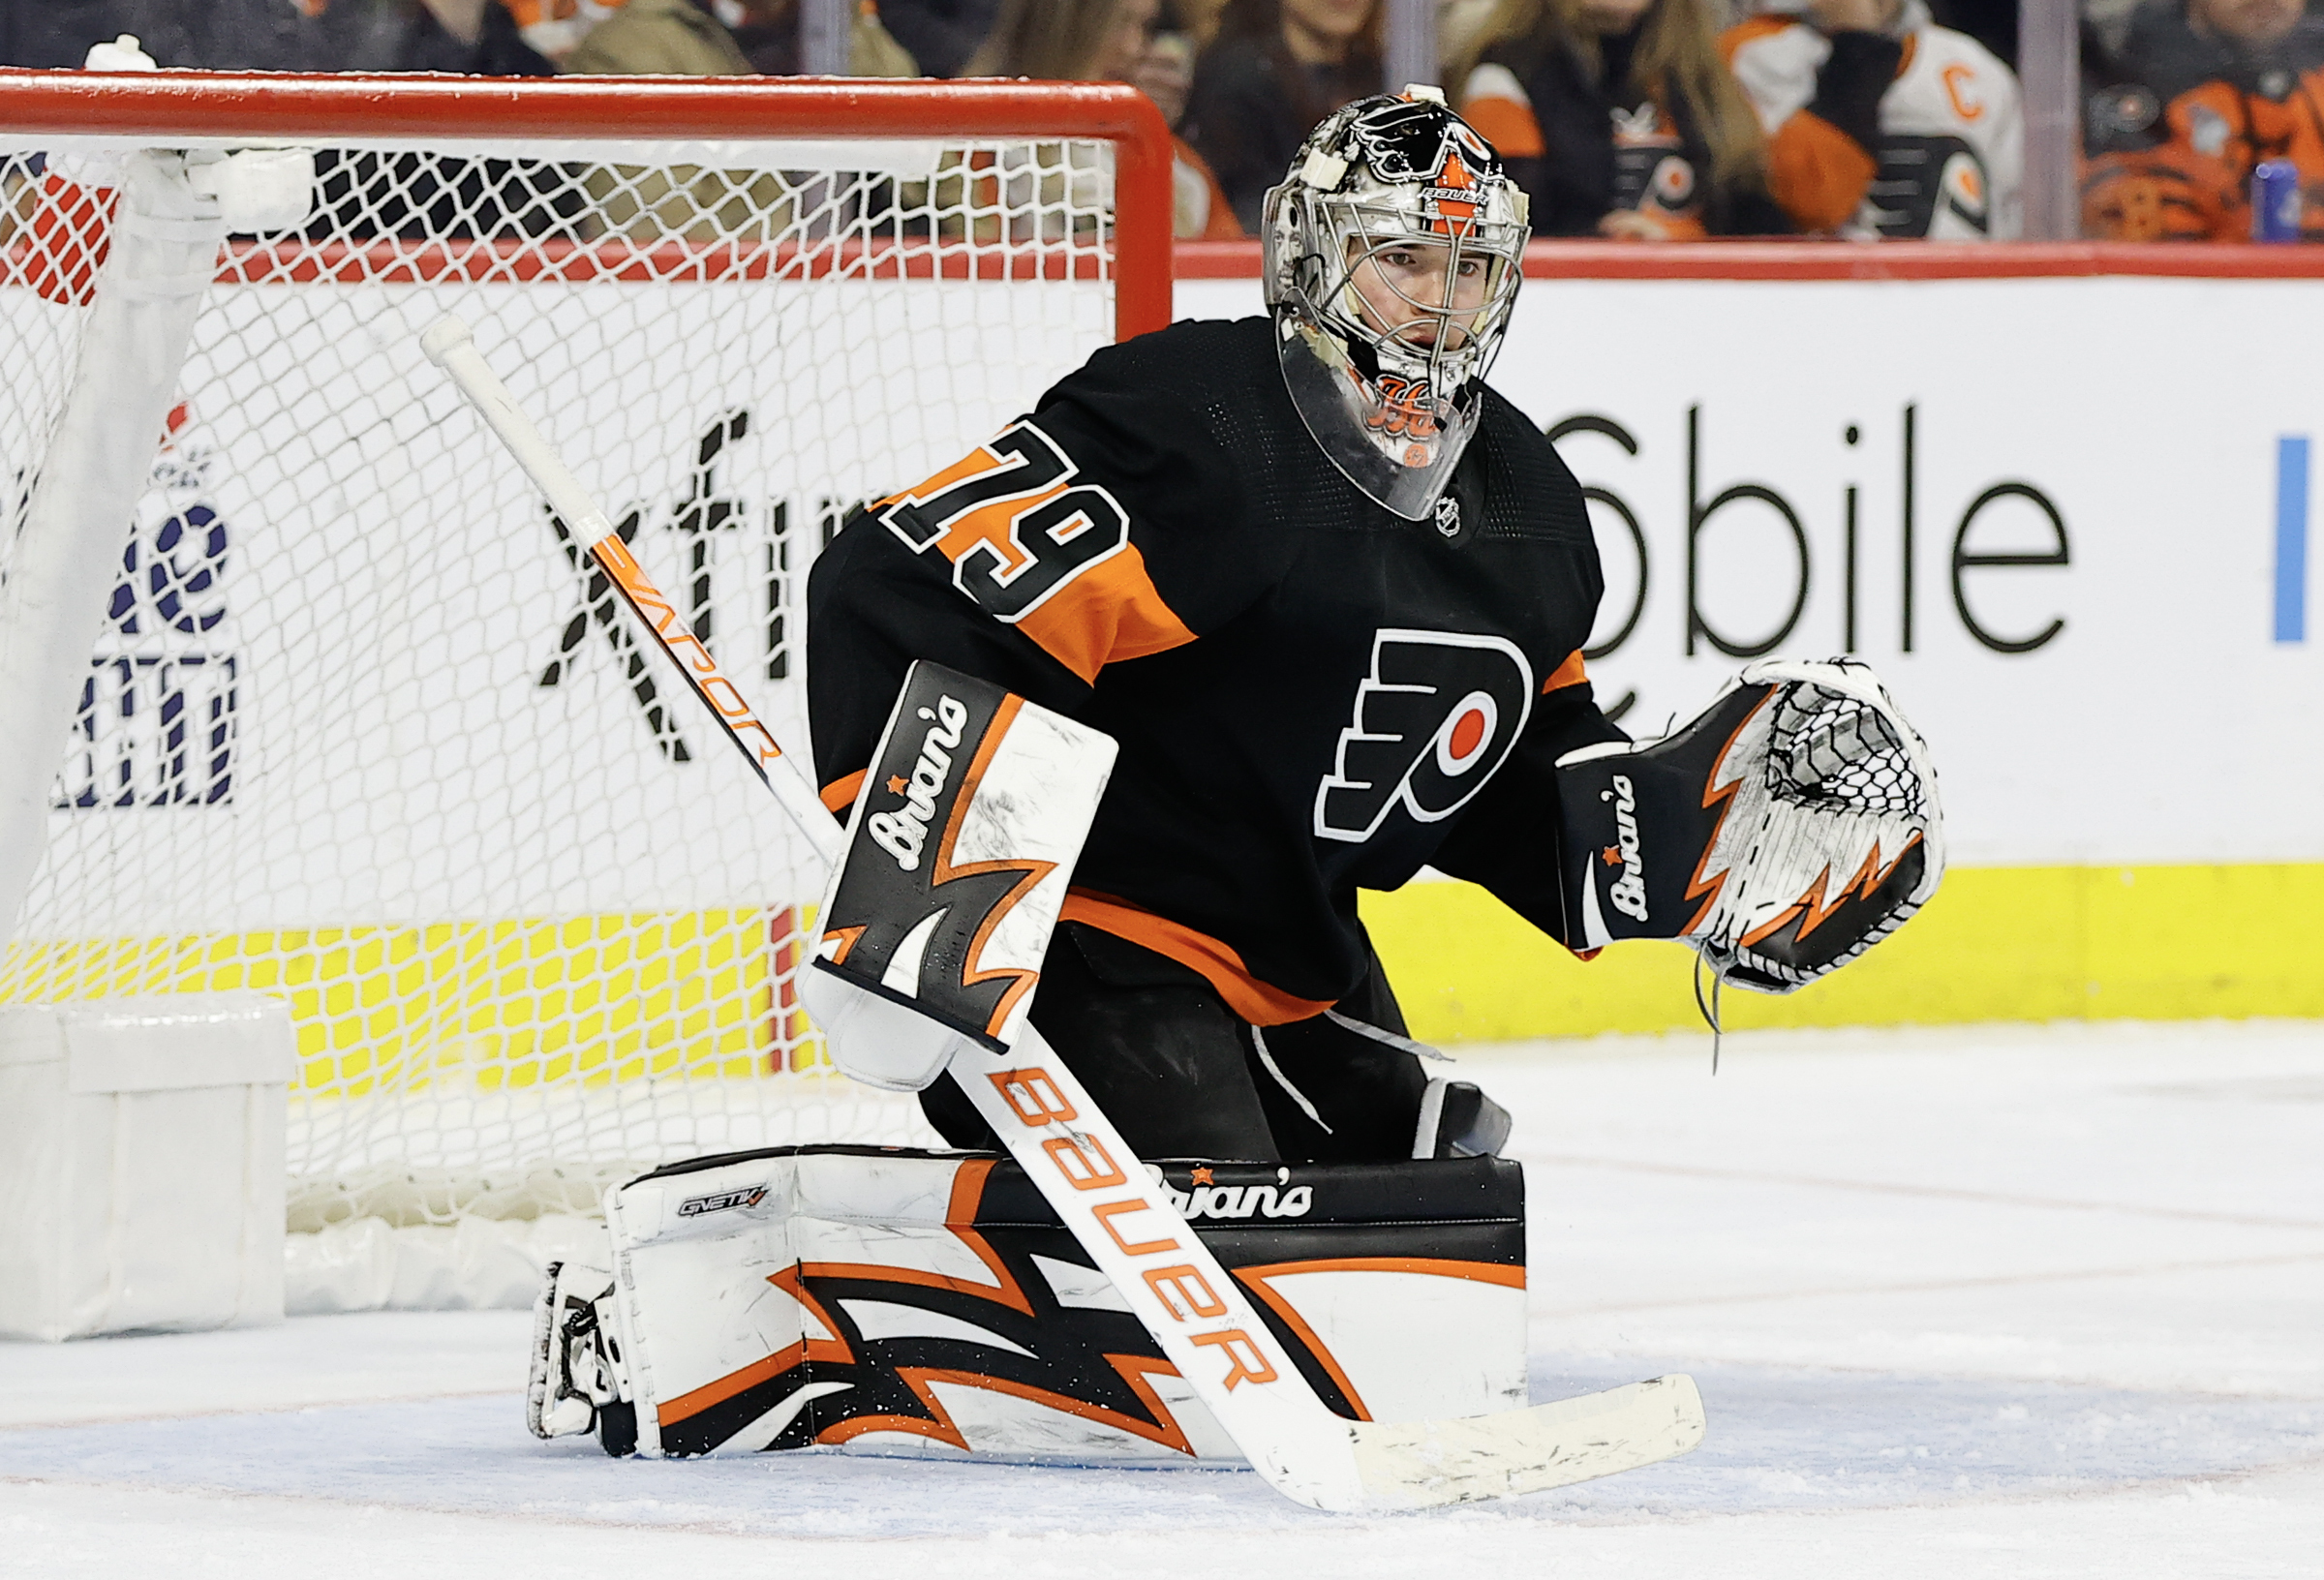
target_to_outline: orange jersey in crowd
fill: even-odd
[[[2235,241],[2250,236],[2248,183],[2253,167],[2264,160],[2287,160],[2297,167],[2304,192],[2302,239],[2324,240],[2324,28],[2303,29],[2262,57],[2240,56],[2227,45],[2198,37],[2173,16],[2133,34],[2124,59],[2097,72],[2109,84],[2089,94],[2082,203],[2085,234],[2122,240]]]
[[[1508,171],[1527,193],[1536,236],[1611,233],[1633,238],[1694,239],[1706,235],[1789,234],[1796,228],[1769,195],[1756,167],[1720,171],[1706,116],[1720,112],[1660,82],[1642,82],[1635,66],[1643,27],[1598,37],[1594,51],[1580,51],[1555,28],[1494,45],[1461,87],[1461,111],[1502,155]]]
[[[1232,240],[1244,238],[1245,233],[1208,162],[1182,137],[1174,136],[1174,235],[1177,239]]]

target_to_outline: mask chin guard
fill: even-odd
[[[1310,324],[1297,313],[1278,314],[1278,355],[1289,394],[1310,435],[1343,475],[1369,498],[1405,520],[1428,520],[1475,432],[1482,404],[1471,391],[1468,400],[1442,404],[1427,398],[1424,385],[1391,373],[1367,377],[1352,361],[1338,338]]]

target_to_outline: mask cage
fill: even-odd
[[[1307,195],[1301,293],[1324,325],[1352,343],[1369,348],[1379,368],[1415,387],[1440,414],[1449,412],[1457,394],[1490,365],[1516,297],[1526,227],[1475,219],[1455,221],[1423,216],[1418,205],[1380,201],[1375,196],[1344,197]],[[1432,340],[1413,336],[1411,323],[1391,331],[1372,324],[1355,286],[1355,274],[1369,260],[1378,279],[1437,330]],[[1414,294],[1379,258],[1382,253],[1409,247],[1446,250],[1444,297],[1432,301]],[[1486,271],[1483,296],[1474,308],[1451,305],[1463,262],[1481,258]]]

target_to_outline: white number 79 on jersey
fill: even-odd
[[[1057,444],[1029,421],[1019,421],[957,464],[913,489],[880,502],[872,513],[916,555],[935,550],[952,563],[954,585],[994,619],[1015,624],[1087,568],[1120,552],[1129,542],[1129,515],[1111,492],[1095,484],[1075,482],[1079,469]]]

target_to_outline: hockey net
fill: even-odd
[[[107,172],[131,150],[294,145],[316,157],[308,217],[291,232],[234,236],[222,248],[149,483],[118,544],[122,566],[57,777],[44,859],[0,962],[0,1003],[255,988],[287,1000],[298,1040],[289,1153],[293,1229],[367,1214],[411,1224],[591,1208],[606,1179],[696,1153],[786,1142],[928,1140],[912,1104],[848,1085],[826,1065],[792,988],[820,875],[757,783],[638,643],[518,471],[419,350],[419,330],[453,311],[785,741],[806,748],[802,611],[809,564],[846,510],[953,462],[1101,344],[1168,319],[1167,135],[1126,89],[971,85],[63,77],[1,73],[0,460],[12,543],[68,391],[113,201]]]

